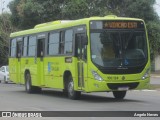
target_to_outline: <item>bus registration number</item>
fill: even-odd
[[[120,91],[124,91],[129,90],[129,87],[119,87],[118,90]]]
[[[108,78],[107,76],[108,80],[119,80],[119,77],[117,76],[108,76]]]

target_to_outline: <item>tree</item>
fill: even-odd
[[[10,1],[9,7],[12,13],[12,21],[14,25],[21,29],[27,29],[31,28],[35,25],[41,23],[50,21],[54,20],[61,19],[61,7],[63,6],[64,0],[45,0],[47,1],[41,0],[15,0],[11,2]]]
[[[15,31],[15,28],[12,26],[10,18],[11,18],[11,14],[7,13],[4,13],[0,15],[0,65],[8,64],[8,58],[9,46],[8,48],[9,44],[9,36],[11,32]]]
[[[154,57],[159,54],[160,54],[160,24],[157,22],[153,22],[151,21],[147,23],[148,33],[150,44],[151,59],[154,60]]]
[[[35,27],[33,26],[40,23],[47,22],[56,20],[67,19],[78,19],[86,17],[104,15],[104,14],[108,14],[110,12],[105,8],[107,7],[101,7],[102,3],[102,1],[105,2],[104,0],[95,0],[45,0],[47,1],[41,0],[12,0],[14,1],[10,2],[9,7],[12,13],[12,21],[14,25],[21,29],[26,29]]]

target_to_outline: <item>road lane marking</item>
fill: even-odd
[[[132,90],[135,91],[140,91],[153,92],[157,92],[159,90],[153,90],[146,89],[142,90]]]

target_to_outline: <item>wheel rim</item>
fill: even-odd
[[[73,81],[71,81],[68,86],[68,91],[71,97],[72,96],[74,95],[74,87],[73,89],[74,84],[73,86]]]

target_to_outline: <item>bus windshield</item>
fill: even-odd
[[[101,67],[118,68],[141,66],[145,64],[148,56],[147,55],[147,47],[145,31],[143,30],[96,30],[91,32],[91,54],[92,62],[96,65]]]

